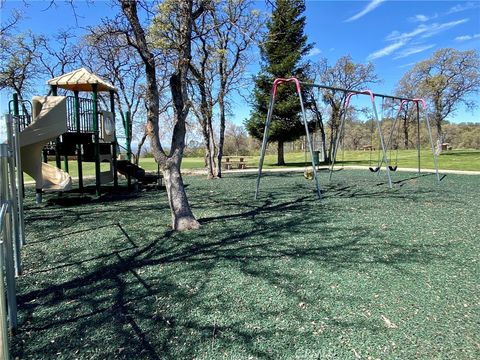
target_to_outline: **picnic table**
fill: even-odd
[[[235,157],[227,156],[229,157],[225,157],[224,168],[225,170],[240,169],[245,169],[246,167],[246,163],[244,159],[244,157]]]

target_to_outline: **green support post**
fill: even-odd
[[[132,159],[131,146],[131,128],[130,113],[128,110],[125,114],[125,131],[126,135],[127,155],[127,159],[130,163]],[[129,188],[131,185],[131,178],[129,174],[127,177],[128,185]]]
[[[64,171],[68,173],[69,173],[69,171],[68,156],[66,152],[64,154]]]
[[[59,149],[60,147],[60,139],[58,136],[55,140],[55,152],[56,164],[57,168],[61,169],[61,161]],[[57,90],[57,86],[56,85],[52,85],[51,88],[51,92],[53,96],[58,96]]]
[[[92,84],[93,96],[93,118],[94,140],[94,147],[95,167],[96,189],[96,196],[99,197],[100,195],[100,189],[101,181],[100,177],[101,173],[100,162],[99,139],[99,132],[98,109],[98,93],[97,88],[98,88],[97,84]]]
[[[131,122],[130,117],[131,115],[129,111],[127,111],[126,114],[125,118],[126,122],[125,129],[126,133],[127,149],[127,158],[130,163],[132,159],[131,146]]]
[[[19,94],[15,93],[13,95],[13,115],[15,116],[19,116],[19,102],[18,95]]]
[[[79,91],[74,91],[74,105],[75,117],[76,131],[79,136],[81,132],[80,126],[81,128],[80,111],[80,106]],[[79,188],[80,192],[83,192],[83,175],[82,158],[82,154],[81,143],[77,143],[77,158],[78,172],[78,176]]]
[[[19,94],[15,93],[13,95],[13,115],[19,119],[19,100],[18,95]],[[21,184],[23,192],[24,195],[24,176],[22,171],[21,174]],[[19,127],[17,130],[20,131]],[[19,121],[18,119],[18,125],[19,123],[20,119]],[[19,185],[20,187],[20,184]]]
[[[110,109],[114,123],[114,140],[112,144],[112,162],[114,174],[114,187],[118,189],[118,184],[117,163],[117,140],[116,136],[115,115],[115,105],[114,90],[110,90]]]

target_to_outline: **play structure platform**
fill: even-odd
[[[38,202],[40,202],[43,191],[67,191],[72,189],[72,179],[69,173],[69,159],[76,158],[78,167],[78,178],[79,190],[83,191],[83,162],[95,162],[95,179],[96,195],[100,196],[100,185],[112,182],[118,187],[118,173],[130,178],[136,179],[143,184],[158,182],[160,175],[146,174],[144,170],[127,160],[117,160],[120,146],[117,141],[115,122],[114,87],[99,77],[82,68],[47,81],[51,88],[49,96],[34,96],[31,102],[19,100],[15,94],[12,101],[11,114],[19,118],[19,131],[21,160],[23,171],[32,177],[35,181]],[[110,110],[105,110],[99,107],[98,92],[108,92],[110,96]],[[130,116],[124,116],[127,120],[125,124],[127,147],[127,158],[131,157],[130,145],[131,139],[131,125],[128,120]],[[58,96],[58,89],[73,91],[73,96]],[[89,92],[91,97],[80,97],[79,92]],[[48,163],[49,158],[55,156],[55,164]]]

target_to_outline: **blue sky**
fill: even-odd
[[[429,57],[439,48],[452,47],[460,50],[475,49],[480,52],[480,1],[392,1],[388,0],[354,1],[318,1],[306,1],[306,12],[307,20],[306,31],[310,42],[314,42],[315,46],[308,58],[313,61],[325,56],[331,65],[341,56],[350,55],[356,63],[365,63],[371,60],[375,65],[377,74],[383,81],[372,89],[381,93],[393,93],[396,84],[402,76],[407,71],[417,62]],[[26,18],[20,25],[20,30],[30,29],[39,33],[55,33],[58,29],[76,25],[71,9],[58,0],[57,6],[45,11],[50,1],[30,1],[26,8],[23,1],[7,0],[2,11],[2,21],[7,17],[10,8],[21,8]],[[79,27],[97,23],[100,17],[108,16],[110,9],[108,1],[96,1],[94,5],[87,6],[84,1],[76,1]],[[461,109],[451,121],[480,122],[480,110],[478,109],[472,114]],[[235,109],[235,122],[241,123],[249,113],[249,108],[237,98]],[[255,5],[265,10],[265,1],[257,1]],[[249,69],[252,74],[258,71],[258,65],[252,65]],[[2,113],[6,94],[2,94]]]

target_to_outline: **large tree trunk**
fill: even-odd
[[[321,130],[322,151],[322,158],[324,159],[324,163],[326,164],[330,164],[331,162],[330,158],[327,153],[326,142],[326,135],[324,127],[322,127]]]
[[[277,165],[281,165],[279,166],[285,165],[284,154],[284,142],[282,141],[278,141],[277,158]]]
[[[330,136],[328,148],[328,153],[327,157],[330,164],[333,160],[333,153],[335,145],[336,139],[336,133],[335,120],[331,118],[329,126],[330,128]]]
[[[223,151],[225,139],[225,127],[226,129],[225,122],[226,122],[225,115],[225,98],[224,91],[221,89],[218,97],[219,103],[220,130],[219,137],[217,157],[217,177],[220,178],[222,177],[222,168],[221,170],[222,163]]]
[[[183,182],[180,171],[181,163],[185,146],[186,120],[189,108],[187,102],[186,76],[181,71],[187,68],[180,68],[180,74],[171,75],[170,84],[175,111],[176,121],[174,128],[174,134],[172,138],[172,146],[171,155],[165,163],[160,163],[161,168],[167,184],[167,178],[170,178],[170,190],[167,189],[172,215],[172,228],[178,231],[182,231],[199,228],[200,225],[194,216],[190,208],[185,191]]]
[[[205,162],[207,170],[207,179],[211,179],[215,178],[215,173],[214,169],[215,165],[212,159],[214,155],[214,153],[212,156],[212,150],[211,137],[209,128],[207,124],[207,120],[202,120],[201,122],[202,130],[202,134],[204,139],[205,145]]]
[[[442,119],[440,115],[436,115],[438,116],[435,116],[435,123],[437,131],[437,145],[436,154],[439,155],[442,153],[442,145],[445,141],[444,132],[443,134],[442,125]]]
[[[211,172],[213,176],[213,178],[216,178],[216,172],[217,174],[216,165],[216,146],[215,141],[214,132],[212,124],[212,118],[210,117],[208,124],[209,143],[210,147],[209,155],[210,155]]]
[[[199,228],[200,224],[196,220],[193,215],[188,201],[179,167],[176,163],[169,167],[162,170],[165,181],[165,184],[170,207],[172,210],[172,228],[178,231],[190,230]]]
[[[166,181],[167,190],[172,216],[172,229],[180,231],[198,228],[200,225],[191,212],[180,173],[181,162],[185,145],[185,138],[186,130],[185,121],[189,111],[189,103],[187,93],[187,73],[191,56],[191,40],[193,16],[192,12],[193,0],[182,0],[179,4],[179,19],[178,42],[181,46],[178,55],[175,72],[170,79],[170,85],[174,107],[175,124],[172,137],[170,155],[167,156],[160,142],[159,133],[159,93],[156,78],[156,68],[155,57],[149,49],[144,30],[141,25],[138,17],[136,1],[128,0],[121,0],[121,7],[131,26],[134,36],[134,40],[127,36],[127,41],[138,51],[144,63],[147,84],[147,88],[145,101],[147,106],[147,130],[155,159],[160,166]]]

